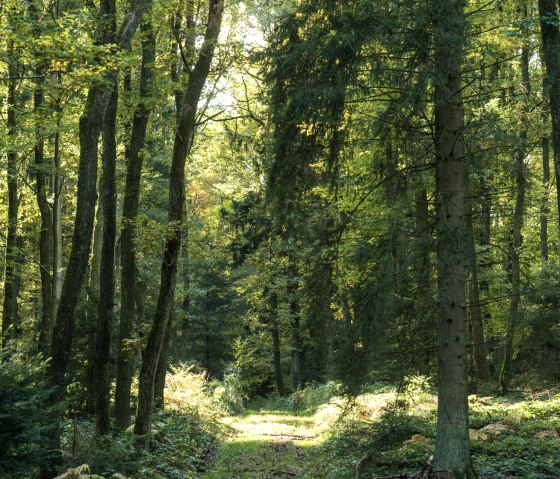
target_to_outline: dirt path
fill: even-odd
[[[313,416],[306,416],[284,411],[250,411],[241,416],[224,418],[224,423],[231,428],[232,435],[222,443],[218,451],[217,460],[201,478],[210,479],[301,479],[314,477],[315,450],[325,438],[334,415],[317,414]]]

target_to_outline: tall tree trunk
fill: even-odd
[[[9,146],[7,152],[7,176],[8,198],[8,209],[5,265],[4,294],[2,328],[2,345],[5,346],[9,340],[17,336],[18,321],[17,276],[18,239],[17,235],[19,202],[18,193],[18,183],[16,141],[17,129],[17,81],[19,74],[16,62],[13,40],[8,40],[7,51],[9,80],[8,81],[7,110],[7,122]]]
[[[461,73],[464,43],[464,0],[434,0],[434,34],[435,63],[434,67],[436,182],[436,210],[438,273],[438,407],[436,435],[435,468],[451,470],[456,479],[462,479],[471,476],[469,439],[468,432],[468,387],[466,316],[466,259],[468,254],[466,238],[465,202],[466,188],[466,174],[463,133],[464,121],[461,92]]]
[[[115,254],[116,232],[116,127],[118,96],[118,84],[115,77],[112,95],[106,113],[102,133],[103,142],[102,159],[103,174],[100,184],[100,206],[103,211],[104,220],[99,289],[100,293],[94,363],[96,374],[96,430],[99,435],[107,435],[110,430],[110,386],[109,371],[111,332],[113,320],[115,285]],[[114,19],[115,11],[110,18]]]
[[[468,277],[469,314],[472,333],[473,347],[473,353],[476,371],[476,375],[478,383],[487,382],[490,378],[490,372],[487,357],[487,351],[485,338],[478,280],[478,266],[472,218],[472,208],[470,213],[467,218],[467,237],[469,252],[469,259],[467,267]]]
[[[542,195],[540,222],[540,236],[541,256],[544,261],[548,261],[549,256],[548,239],[548,216],[550,212],[549,202],[550,188],[550,138],[548,134],[544,133],[541,141],[542,145],[542,157],[543,175],[542,186],[543,190]],[[546,126],[550,122],[548,107],[545,105],[542,114],[543,122]],[[548,94],[548,84],[546,77],[543,80],[543,96],[545,99]]]
[[[560,216],[560,32],[558,22],[558,9],[556,0],[538,0],[539,11],[543,49],[543,56],[546,69],[546,75],[548,86],[548,93],[550,113],[552,124],[552,137],[553,155],[557,193],[557,207]]]
[[[513,221],[510,256],[511,262],[511,300],[506,333],[505,350],[499,377],[502,394],[507,394],[511,377],[511,364],[513,357],[513,350],[515,335],[519,319],[520,283],[520,251],[522,243],[522,230],[525,206],[525,160],[527,152],[528,125],[528,101],[530,96],[529,57],[529,46],[524,43],[521,54],[522,85],[524,90],[520,93],[523,97],[521,109],[522,128],[519,134],[519,144],[517,148],[515,168],[516,197]],[[527,18],[526,6],[523,18]]]
[[[142,151],[145,145],[146,132],[150,114],[149,102],[154,75],[154,70],[156,38],[151,23],[151,13],[147,11],[147,15],[142,27],[142,62],[139,91],[140,95],[140,100],[134,112],[130,142],[126,152],[127,162],[127,172],[124,199],[121,239],[121,303],[115,401],[115,417],[118,426],[124,429],[130,425],[130,398],[134,358],[134,352],[128,343],[132,336],[134,320],[136,313],[135,303],[137,283],[137,270],[135,248],[136,226],[140,193],[140,183],[143,160]]]
[[[39,350],[47,356],[52,326],[53,304],[53,287],[51,271],[53,251],[52,247],[53,223],[52,211],[48,201],[49,191],[49,171],[52,166],[46,164],[44,156],[45,136],[42,125],[44,121],[44,75],[46,71],[47,61],[43,56],[43,52],[39,50],[34,53],[36,63],[35,68],[36,83],[33,97],[34,101],[35,142],[34,153],[36,188],[36,197],[41,219],[39,242],[39,264],[40,268],[42,304],[39,335]],[[28,9],[34,25],[34,35],[39,36],[41,32],[39,27],[40,13],[34,2],[30,2]]]
[[[157,367],[166,332],[170,322],[175,290],[178,258],[181,246],[181,233],[185,202],[185,162],[191,146],[196,123],[197,106],[209,71],[221,26],[223,9],[223,0],[208,0],[208,21],[204,38],[195,67],[191,72],[181,103],[181,108],[178,115],[170,175],[169,194],[169,230],[166,236],[161,271],[160,289],[153,322],[144,353],[140,375],[138,410],[134,429],[134,433],[145,437],[148,444],[152,421],[155,381]]]
[[[62,189],[63,181],[60,173],[61,165],[61,123],[62,115],[61,110],[60,101],[57,97],[54,108],[56,116],[56,130],[54,138],[54,145],[53,166],[54,172],[52,182],[53,182],[52,231],[52,308],[51,320],[52,322],[49,332],[49,346],[52,335],[52,327],[55,321],[62,289],[63,279],[64,279],[63,266],[62,223],[62,201],[63,203]],[[60,74],[57,78],[57,83],[61,83]]]

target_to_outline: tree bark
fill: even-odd
[[[556,0],[538,0],[544,61],[546,68],[546,77],[548,85],[548,92],[550,115],[552,122],[552,132],[553,160],[555,172],[557,195],[557,208],[560,215],[560,32],[558,24],[558,9]]]
[[[155,381],[156,372],[166,332],[169,325],[174,298],[178,259],[181,246],[181,233],[185,202],[185,162],[191,146],[196,123],[197,106],[209,71],[221,26],[223,9],[223,0],[209,0],[208,22],[203,43],[195,67],[190,73],[178,116],[172,159],[169,189],[169,230],[166,236],[161,271],[160,289],[153,322],[144,353],[140,375],[138,410],[134,429],[134,433],[145,437],[148,445],[152,421]]]
[[[125,430],[130,424],[130,398],[134,358],[134,352],[128,343],[132,337],[133,326],[136,313],[136,295],[137,271],[135,247],[136,226],[139,204],[141,175],[144,156],[143,151],[145,144],[146,132],[150,114],[149,102],[154,74],[154,70],[156,38],[152,26],[148,11],[148,15],[141,28],[143,36],[142,45],[142,62],[139,93],[140,99],[134,113],[131,136],[129,146],[126,152],[127,172],[124,199],[121,235],[121,303],[115,401],[115,416],[117,425]]]
[[[468,387],[466,316],[466,259],[468,254],[465,213],[466,175],[463,132],[464,120],[461,92],[461,68],[463,60],[464,36],[464,2],[460,0],[435,0],[433,14],[435,30],[434,34],[435,63],[434,68],[436,183],[436,212],[438,271],[438,410],[436,434],[435,468],[451,471],[456,479],[463,479],[471,475],[468,427]]]

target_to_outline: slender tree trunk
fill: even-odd
[[[548,239],[548,216],[550,212],[549,200],[550,190],[550,139],[549,135],[545,133],[542,138],[542,153],[543,179],[542,183],[543,193],[541,205],[540,226],[540,236],[541,256],[544,261],[548,261],[549,256]],[[544,125],[548,125],[550,120],[549,117],[548,107],[545,105],[543,108],[542,116]],[[548,91],[547,79],[543,78],[543,97],[546,98]]]
[[[53,179],[52,236],[52,293],[53,297],[52,302],[51,326],[48,332],[48,344],[50,345],[52,334],[52,327],[56,320],[56,316],[64,279],[63,266],[62,223],[62,201],[63,203],[62,189],[63,181],[60,173],[61,165],[61,122],[62,114],[59,100],[57,99],[55,105],[56,122],[57,126],[54,138],[54,145],[53,166],[54,170]],[[57,79],[57,83],[61,83],[60,74]]]
[[[178,258],[181,246],[181,233],[185,202],[185,162],[190,149],[195,128],[197,106],[209,71],[221,25],[223,9],[223,0],[209,0],[208,21],[204,40],[195,66],[190,74],[177,119],[177,130],[175,136],[170,176],[169,195],[169,230],[166,236],[161,272],[160,290],[153,322],[144,353],[140,375],[138,410],[134,429],[134,433],[145,437],[148,444],[152,420],[156,370],[170,320],[174,297]]]
[[[556,0],[538,0],[539,11],[543,49],[543,57],[546,68],[546,75],[548,86],[548,93],[550,113],[552,121],[552,136],[553,155],[557,193],[557,207],[560,215],[560,32],[558,24],[558,9]]]
[[[17,121],[17,80],[19,73],[16,64],[13,41],[9,39],[7,49],[9,79],[8,84],[7,107],[7,124],[9,144],[7,154],[7,176],[8,198],[8,209],[6,245],[3,314],[2,323],[2,345],[5,346],[9,340],[17,337],[18,319],[17,286],[18,240],[17,236],[19,203],[18,192],[17,154],[16,149]]]
[[[96,373],[96,430],[99,435],[107,435],[110,431],[110,386],[109,371],[111,332],[113,317],[115,296],[115,254],[116,232],[116,127],[118,96],[118,84],[115,77],[113,85],[113,92],[106,113],[102,133],[103,143],[102,160],[103,172],[100,184],[100,206],[103,211],[104,218],[99,290],[100,292],[94,365]]]
[[[165,335],[156,372],[154,396],[154,408],[162,410],[164,407],[164,402],[165,398],[164,395],[166,378],[167,372],[171,333],[171,323],[170,323]]]
[[[48,201],[49,191],[49,176],[50,165],[46,166],[44,156],[45,136],[42,125],[45,113],[44,104],[44,75],[46,71],[47,61],[43,56],[43,52],[39,51],[34,52],[36,64],[35,69],[36,83],[33,97],[34,104],[35,140],[34,155],[36,187],[36,196],[41,218],[39,245],[39,257],[42,304],[39,337],[39,350],[47,356],[49,347],[52,326],[53,304],[53,295],[51,270],[52,266],[52,252],[53,219],[51,208]],[[40,13],[33,1],[28,6],[30,16],[34,24],[34,33],[38,37],[41,32],[39,27]]]
[[[275,379],[276,387],[280,396],[284,396],[286,392],[283,377],[281,365],[281,356],[280,339],[278,317],[278,301],[276,292],[271,292],[269,296],[269,319],[270,327],[273,343],[273,360]]]
[[[463,133],[464,121],[461,93],[461,68],[463,60],[464,36],[464,2],[460,0],[434,0],[435,75],[434,79],[435,111],[436,195],[436,212],[438,267],[438,410],[436,434],[435,467],[452,471],[456,479],[463,479],[471,476],[469,439],[468,432],[468,386],[466,316],[466,259],[468,255],[465,214],[466,174]]]
[[[522,230],[525,207],[525,160],[527,152],[528,125],[528,102],[530,95],[529,58],[529,50],[528,45],[524,43],[521,54],[521,64],[523,87],[521,94],[524,98],[521,105],[522,129],[519,135],[519,143],[516,154],[515,174],[516,190],[516,197],[513,221],[510,256],[511,262],[511,301],[506,333],[505,350],[499,378],[502,394],[507,394],[511,377],[511,364],[513,357],[513,348],[515,335],[519,321],[519,308],[521,279],[520,274],[520,251],[522,243]],[[524,18],[528,17],[525,9]]]
[[[473,343],[473,353],[478,383],[487,382],[490,378],[490,372],[487,357],[487,351],[485,339],[482,313],[478,280],[478,265],[475,244],[471,209],[471,213],[467,218],[467,238],[469,250],[469,259],[467,267],[468,276],[469,312]]]
[[[290,251],[288,261],[288,282],[287,289],[289,301],[289,308],[291,324],[291,377],[292,387],[294,391],[298,390],[302,384],[301,378],[302,370],[302,345],[300,327],[300,316],[299,305],[297,296],[298,284],[295,260],[293,256],[293,252]]]
[[[135,247],[136,225],[140,193],[140,184],[143,160],[143,151],[145,144],[146,132],[150,114],[149,100],[154,76],[155,48],[156,39],[152,26],[150,17],[151,13],[147,13],[146,19],[142,25],[142,62],[140,82],[140,99],[134,113],[130,143],[126,152],[127,160],[127,173],[124,200],[121,236],[121,304],[115,400],[115,417],[118,426],[124,429],[130,425],[130,398],[134,358],[134,352],[128,343],[132,337],[133,326],[136,313],[135,303],[136,297],[135,292],[137,288],[137,271]]]

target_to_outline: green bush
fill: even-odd
[[[44,381],[45,362],[40,355],[30,355],[25,351],[21,349],[17,353],[9,348],[0,352],[0,477],[5,478],[11,478],[28,477],[31,470],[45,460],[47,454],[46,439],[46,433],[52,417],[45,405],[49,392]]]

